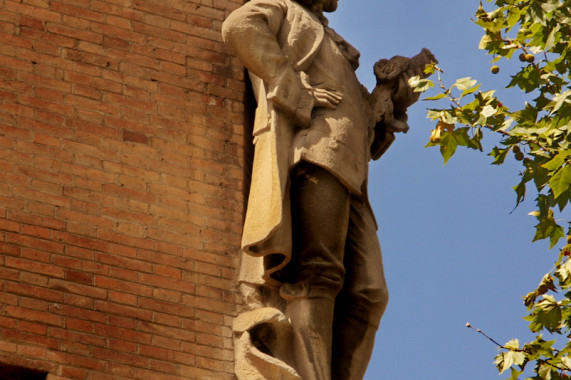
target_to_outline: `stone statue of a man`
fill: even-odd
[[[384,83],[379,96],[371,95],[359,82],[355,74],[360,53],[329,27],[323,13],[336,10],[338,0],[251,0],[230,15],[223,25],[224,40],[248,70],[258,104],[253,132],[255,148],[251,187],[242,241],[244,253],[240,281],[264,292],[275,291],[282,303],[273,301],[272,306],[282,309],[293,331],[285,344],[291,353],[291,365],[303,380],[354,380],[363,378],[373,347],[375,334],[388,300],[380,247],[376,233],[377,226],[367,196],[368,163],[371,157],[378,158],[406,123],[406,108],[417,99],[407,83],[408,76],[421,73],[423,68],[403,68],[390,84]],[[268,301],[247,297],[246,301],[252,309],[268,306]],[[258,342],[257,347],[268,354],[276,356],[269,344]]]

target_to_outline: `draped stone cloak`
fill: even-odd
[[[257,102],[254,126],[254,157],[250,190],[242,238],[242,248],[244,253],[239,281],[253,284],[275,286],[280,284],[278,273],[291,259],[292,244],[289,184],[289,173],[293,160],[293,145],[296,132],[310,126],[313,98],[308,90],[308,79],[304,72],[310,67],[324,40],[325,29],[318,17],[296,2],[289,0],[252,0],[231,14],[223,24],[222,33],[225,43],[231,47],[248,70]],[[357,59],[359,53],[354,50]],[[356,192],[361,190],[358,186]]]

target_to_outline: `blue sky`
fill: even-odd
[[[434,123],[424,117],[429,103],[420,101],[409,110],[410,133],[398,136],[394,145],[380,161],[370,164],[370,187],[371,201],[380,225],[379,234],[391,299],[380,328],[366,380],[387,379],[468,380],[503,379],[506,373],[499,377],[492,361],[497,351],[491,342],[464,325],[468,321],[503,344],[514,337],[526,342],[533,338],[524,320],[525,310],[521,297],[535,288],[543,275],[551,269],[557,250],[549,251],[547,241],[532,243],[534,218],[526,214],[534,209],[532,197],[514,211],[515,195],[512,187],[518,183],[519,167],[511,156],[503,166],[493,166],[491,158],[481,153],[460,149],[445,167],[437,148],[424,148]],[[472,76],[482,82],[485,90],[503,88],[509,79],[503,66],[501,75],[494,76],[489,72],[491,58],[477,49],[482,30],[470,21],[479,5],[478,0],[397,1],[362,0],[358,1],[341,0],[337,12],[329,15],[330,25],[361,51],[361,66],[357,76],[371,90],[374,84],[372,67],[376,60],[397,55],[412,56],[426,46],[435,54],[445,72],[444,80],[449,83],[460,77]],[[522,99],[519,94],[506,91],[505,105],[519,105]],[[495,143],[488,138],[484,148],[488,151]]]

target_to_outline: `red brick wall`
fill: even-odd
[[[233,379],[233,356],[231,326],[236,300],[234,282],[244,206],[244,89],[242,68],[223,46],[219,31],[223,19],[242,0],[0,0],[0,362],[49,371],[49,379]]]

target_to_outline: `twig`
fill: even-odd
[[[502,349],[510,351],[521,352],[528,354],[530,354],[529,350],[524,349],[520,349],[510,348],[504,346],[500,344],[481,330],[473,327],[468,321],[465,326],[481,334],[497,346]],[[547,364],[557,370],[562,371],[571,371],[569,367],[563,363],[559,363],[558,365],[551,363],[549,358],[544,359],[535,359],[539,362],[543,362]],[[559,350],[553,349],[557,357],[560,352]]]
[[[483,335],[484,336],[500,348],[504,349],[508,349],[504,346],[500,344],[492,338],[490,337],[481,330],[473,327],[469,322],[467,324],[466,322],[466,327],[471,329]],[[524,352],[524,350],[520,349],[509,349],[510,350]]]

